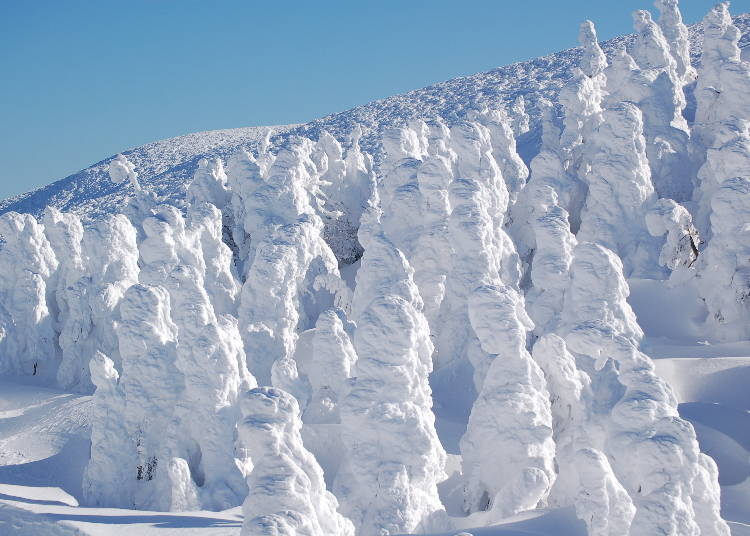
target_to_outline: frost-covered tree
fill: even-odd
[[[239,442],[252,458],[253,468],[247,478],[247,485],[250,491],[243,505],[244,520],[242,530],[242,536],[354,536],[353,524],[337,512],[338,503],[335,497],[326,490],[322,471],[315,458],[303,445],[301,434],[302,423],[298,404],[294,397],[279,389],[262,387],[247,392],[242,396],[241,405],[242,417],[238,424]]]
[[[170,296],[172,318],[177,328],[177,340],[175,366],[182,374],[185,383],[175,407],[175,413],[179,423],[179,440],[184,446],[180,456],[191,462],[191,474],[199,489],[199,497],[203,508],[219,510],[235,506],[242,501],[246,493],[242,470],[248,466],[249,461],[236,455],[233,446],[234,429],[238,416],[238,398],[240,393],[255,385],[255,380],[246,369],[244,352],[235,317],[216,316],[214,312],[199,271],[195,267],[179,264],[171,273],[166,283]]]
[[[261,165],[265,164],[245,150],[241,148],[230,157],[226,170],[227,178],[231,193],[231,239],[234,261],[243,282],[254,257],[254,246],[253,241],[261,237],[257,236],[251,241],[251,235],[255,233],[255,227],[252,215],[254,208],[254,194],[264,183]]]
[[[630,527],[636,511],[632,501],[623,487],[615,477],[607,457],[597,450],[589,448],[583,448],[575,452],[574,462],[576,482],[574,489],[576,494],[575,505],[577,517],[586,523],[589,536],[614,536],[632,534]]]
[[[695,123],[692,130],[693,147],[696,157],[705,161],[698,172],[698,183],[693,196],[698,205],[695,216],[695,224],[704,239],[710,240],[712,232],[710,219],[713,194],[729,178],[748,176],[748,164],[741,147],[744,132],[747,128],[742,124],[750,118],[750,66],[741,60],[739,44],[740,32],[732,22],[727,3],[719,3],[703,19],[704,41],[698,80],[695,88],[696,108]]]
[[[640,10],[633,13],[636,39],[631,51],[632,58],[623,51],[617,56],[612,65],[606,72],[607,80],[608,101],[627,101],[637,104],[642,111],[644,136],[646,140],[646,152],[652,172],[654,186],[660,197],[669,197],[681,201],[689,199],[692,189],[690,178],[694,173],[693,163],[688,152],[688,126],[682,114],[686,104],[683,88],[687,74],[674,57],[671,48],[660,27],[651,18],[649,12]]]
[[[607,61],[606,57],[598,43],[596,31],[593,22],[586,20],[580,24],[578,40],[580,45],[583,49],[583,54],[579,66],[585,75],[592,78],[597,77],[602,73],[607,66]]]
[[[711,224],[713,235],[708,245],[699,258],[700,294],[705,301],[709,312],[707,324],[718,339],[731,340],[742,340],[750,337],[750,235],[748,231],[746,215],[750,209],[750,175],[726,179],[722,185],[712,196]],[[744,149],[750,160],[750,136],[745,136]]]
[[[228,178],[221,160],[219,158],[209,159],[202,158],[198,163],[198,167],[193,176],[192,180],[188,186],[186,200],[189,204],[195,206],[205,203],[209,203],[213,205],[223,212],[229,213],[229,207],[231,200],[231,192],[229,188]]]
[[[361,255],[361,249],[356,236],[358,224],[375,184],[372,157],[360,149],[362,128],[356,124],[352,131],[348,150],[344,151],[340,143],[326,131],[322,132],[314,150],[320,155],[320,194],[324,202],[319,204],[318,211],[324,221],[324,238],[340,261],[347,263],[355,262]]]
[[[79,217],[71,213],[63,213],[53,207],[47,207],[44,212],[43,219],[45,234],[59,262],[56,278],[57,285],[54,291],[55,329],[58,334],[58,341],[61,351],[61,359],[57,374],[57,382],[59,386],[81,392],[90,392],[93,387],[91,383],[88,362],[91,356],[76,352],[74,343],[79,335],[78,324],[81,320],[79,294],[76,290],[76,285],[86,272],[86,260],[81,249],[84,231]]]
[[[449,202],[452,209],[448,223],[448,228],[452,252],[446,283],[445,297],[441,307],[439,328],[435,329],[437,350],[436,359],[439,367],[469,359],[474,366],[476,384],[480,382],[489,359],[478,347],[478,342],[468,323],[467,299],[472,291],[483,284],[503,284],[517,289],[521,276],[520,260],[512,241],[502,227],[508,204],[508,196],[502,176],[492,155],[486,129],[478,124],[466,123],[455,126],[452,133],[453,147],[458,157],[458,178],[451,182],[449,188]]]
[[[536,333],[544,333],[551,329],[562,311],[564,294],[568,285],[570,265],[572,261],[576,240],[570,231],[567,212],[558,203],[558,199],[555,189],[547,184],[546,177],[542,176],[527,187],[527,206],[533,207],[532,218],[529,226],[533,232],[535,245],[533,253],[530,275],[532,285],[526,296],[529,313],[534,323]]]
[[[522,297],[512,287],[484,285],[474,289],[469,298],[469,319],[484,352],[492,356],[476,400],[471,410],[466,432],[461,439],[462,468],[466,485],[465,508],[468,512],[489,510],[492,522],[536,507],[545,499],[555,478],[553,464],[555,447],[552,438],[552,424],[549,396],[543,374],[526,349],[526,335],[534,326],[524,310]]]
[[[232,251],[223,241],[224,229],[222,213],[217,207],[209,203],[197,203],[189,206],[187,223],[190,236],[194,248],[200,251],[196,265],[203,279],[206,291],[216,315],[227,314],[236,315],[241,287],[234,267]]]
[[[606,66],[606,59],[598,44],[594,27],[590,21],[584,21],[579,30],[578,40],[584,50],[579,67],[573,70],[573,77],[561,88],[558,99],[563,109],[563,127],[560,137],[559,152],[570,186],[565,192],[559,192],[561,205],[570,215],[573,231],[577,232],[581,209],[585,195],[585,184],[584,176],[589,166],[584,149],[584,141],[588,141],[602,122],[601,109],[603,90],[606,80],[603,70]]]
[[[655,374],[653,362],[637,349],[642,333],[626,300],[628,291],[619,259],[610,251],[598,245],[583,242],[576,247],[571,273],[571,284],[566,294],[564,337],[568,349],[576,358],[577,365],[591,377],[593,397],[599,409],[610,408],[605,420],[588,425],[588,440],[607,455],[615,475],[637,508],[630,533],[696,534],[728,534],[728,526],[720,519],[718,487],[712,461],[700,452],[692,426],[677,414],[677,402],[669,386]]]
[[[444,529],[447,520],[437,492],[437,483],[445,478],[444,467],[446,456],[435,431],[431,394],[428,377],[432,369],[432,348],[427,321],[421,311],[422,303],[409,264],[399,250],[392,245],[382,233],[376,208],[372,207],[363,218],[359,232],[365,251],[359,271],[352,308],[357,325],[353,342],[358,359],[352,372],[353,380],[347,396],[340,405],[342,439],[346,452],[344,463],[337,476],[335,489],[341,503],[341,512],[352,520],[361,535],[390,534]]]
[[[312,342],[312,359],[302,370],[306,375],[311,387],[311,398],[304,415],[304,423],[327,424],[340,424],[340,405],[347,391],[347,384],[357,357],[345,325],[346,320],[342,311],[330,309],[320,314],[315,326]]]
[[[441,153],[441,148],[437,146],[434,154],[427,155],[417,171],[417,182],[425,204],[422,209],[423,221],[423,231],[417,239],[411,259],[415,268],[415,279],[424,302],[424,313],[431,326],[436,325],[441,304],[445,296],[446,279],[451,251],[448,233],[448,220],[450,208],[448,197],[448,187],[452,178],[451,159]],[[432,132],[438,132],[429,143],[437,145],[446,145],[445,132],[443,123],[437,122],[429,126]]]
[[[199,498],[204,508],[222,509],[238,505],[247,493],[241,469],[249,462],[236,458],[232,445],[239,393],[256,384],[248,371],[236,319],[229,315],[217,314],[214,302],[226,308],[232,294],[225,286],[216,284],[218,274],[224,274],[231,290],[233,281],[230,269],[230,254],[219,238],[220,215],[214,206],[204,203],[190,209],[187,223],[174,207],[162,206],[142,223],[146,237],[140,245],[141,258],[144,264],[141,274],[142,283],[161,286],[169,292],[170,318],[176,329],[176,342],[174,368],[184,378],[173,409],[177,426],[175,433],[180,449],[175,454],[188,461],[190,472],[199,489]],[[214,265],[207,268],[206,259]],[[212,293],[218,297],[212,301]]]
[[[348,390],[348,384],[357,357],[350,337],[354,330],[354,324],[348,321],[344,312],[340,309],[330,309],[321,313],[316,322],[315,328],[301,334],[295,357],[299,367],[300,374],[307,378],[310,388],[310,397],[302,417],[304,425],[302,433],[306,447],[314,454],[325,473],[326,482],[333,486],[341,461],[343,448],[341,438],[341,423],[340,408]]]
[[[399,139],[420,138],[420,159],[412,157],[402,158],[384,175],[380,191],[384,232],[407,258],[415,271],[414,278],[425,304],[425,314],[432,325],[436,322],[439,309],[445,294],[446,261],[451,255],[446,233],[448,211],[447,188],[453,176],[452,167],[452,153],[449,147],[450,132],[442,121],[436,120],[429,124],[417,121],[412,124],[408,133],[401,134]]]
[[[697,103],[695,133],[698,150],[704,150],[705,161],[698,173],[699,185],[695,196],[698,206],[695,222],[708,245],[698,259],[698,271],[701,278],[700,292],[706,303],[709,312],[707,323],[720,339],[733,340],[748,338],[748,297],[750,293],[750,267],[747,253],[750,243],[744,223],[747,219],[750,165],[750,66],[740,60],[739,32],[733,24],[726,4],[718,4],[704,19],[704,50],[696,92]]]
[[[169,510],[193,509],[199,507],[194,486],[189,474],[184,475],[172,461],[177,453],[177,423],[174,409],[185,380],[176,367],[177,326],[171,320],[169,294],[163,287],[137,284],[130,287],[125,293],[119,307],[121,319],[117,326],[122,369],[118,385],[125,404],[121,414],[125,423],[108,421],[107,426],[119,427],[124,425],[129,442],[117,447],[120,454],[119,463],[127,467],[128,479],[123,482],[108,482],[108,486],[120,489],[118,504],[112,505],[138,509]],[[92,450],[99,449],[99,445],[92,445]],[[111,489],[104,497],[113,495]],[[193,500],[180,501],[191,496]],[[186,493],[185,489],[192,489],[192,493]],[[104,444],[112,449],[113,444]]]
[[[128,508],[132,506],[131,486],[133,478],[133,470],[138,464],[136,450],[126,448],[131,442],[125,423],[125,396],[119,384],[119,375],[112,360],[98,350],[89,361],[90,377],[96,388],[92,401],[91,432],[91,457],[85,469],[82,488],[85,505],[99,507],[105,506],[109,507],[118,506]]]
[[[115,328],[120,319],[119,304],[126,290],[138,281],[139,268],[136,230],[127,218],[121,214],[104,219],[84,230],[82,249],[86,258],[86,276],[78,281],[71,289],[74,299],[69,302],[75,305],[60,337],[62,348],[78,355],[81,363],[86,363],[98,350],[113,361],[116,369],[122,372],[122,364],[117,336]]]
[[[602,115],[603,121],[589,141],[586,157],[590,167],[583,176],[589,188],[581,215],[581,226],[576,238],[581,241],[596,241],[618,253],[623,260],[626,274],[637,277],[648,276],[658,272],[658,244],[646,230],[645,213],[656,198],[646,155],[641,112],[634,104],[622,103],[605,109]]]
[[[690,83],[696,78],[697,74],[690,61],[690,47],[688,30],[686,26],[683,22],[681,13],[679,9],[679,0],[655,0],[654,4],[659,11],[660,17],[658,22],[662,32],[670,48],[671,54],[675,61],[676,67],[676,75],[682,80],[683,84]]]
[[[539,152],[530,162],[531,180],[521,193],[519,200],[512,213],[512,223],[509,230],[521,258],[527,267],[537,248],[534,226],[540,217],[548,210],[546,188],[554,191],[556,202],[567,214],[565,207],[581,204],[577,198],[582,194],[580,180],[568,174],[564,166],[564,154],[560,146],[560,132],[554,107],[550,101],[543,99],[538,104],[541,114],[541,144]],[[570,226],[577,230],[581,223],[571,221]]]
[[[241,294],[238,314],[240,328],[250,369],[261,384],[271,383],[272,373],[274,385],[291,392],[301,400],[305,399],[304,386],[299,377],[293,357],[298,331],[312,327],[319,313],[333,305],[334,299],[329,290],[331,283],[330,279],[339,280],[337,264],[334,254],[322,238],[323,223],[310,204],[310,189],[315,187],[315,178],[310,174],[313,145],[309,140],[303,140],[287,148],[282,149],[268,170],[267,177],[246,201],[244,229],[253,238],[247,263],[251,259]]]
[[[568,351],[564,339],[553,333],[547,333],[536,341],[533,347],[533,359],[543,371],[550,399],[550,409],[552,417],[552,432],[555,445],[555,465],[557,474],[554,485],[550,492],[549,503],[553,506],[563,506],[577,502],[576,493],[579,471],[576,461],[577,451],[582,448],[587,448],[591,443],[587,433],[590,416],[587,411],[591,403],[590,377],[577,367],[574,356]]]
[[[530,117],[526,109],[526,103],[523,95],[518,95],[511,104],[510,109],[510,115],[512,119],[512,130],[515,137],[519,137],[530,131]]]
[[[44,383],[54,383],[60,360],[56,334],[54,312],[56,308],[55,292],[57,285],[55,280],[59,263],[40,223],[32,215],[9,212],[0,216],[0,235],[3,241],[0,247],[0,373],[9,375],[38,376]]]
[[[390,295],[374,299],[363,313],[355,333],[354,344],[359,358],[355,366],[355,379],[342,406],[342,437],[347,453],[345,465],[339,472],[336,485],[342,504],[342,512],[353,520],[360,534],[393,534],[418,531],[435,531],[445,528],[445,514],[437,493],[437,483],[444,479],[445,454],[435,432],[428,378],[431,367],[431,345],[426,321],[419,311],[401,297]]]
[[[470,120],[479,122],[489,130],[493,155],[501,171],[509,196],[509,206],[515,205],[520,192],[526,184],[530,172],[516,150],[516,141],[513,128],[510,119],[500,110],[490,110],[485,108],[477,112],[470,111],[467,116]],[[518,99],[524,99],[520,95]]]
[[[670,199],[659,199],[646,215],[646,222],[649,233],[655,237],[667,236],[659,257],[659,264],[671,270],[670,281],[675,282],[681,282],[694,273],[695,263],[698,257],[700,241],[697,231],[692,222],[692,217],[686,208]]]
[[[142,220],[151,214],[151,208],[159,202],[158,198],[154,193],[143,188],[138,179],[138,174],[135,170],[135,165],[124,154],[119,154],[107,165],[107,172],[112,182],[116,184],[128,183],[134,192],[133,196],[129,198],[126,206],[123,211],[131,221],[136,228],[140,237],[142,239],[140,225]]]

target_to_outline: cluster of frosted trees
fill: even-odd
[[[636,44],[607,59],[588,20],[581,27],[582,62],[560,94],[558,107],[542,101],[541,148],[527,167],[516,151],[515,135],[528,129],[520,100],[509,111],[475,110],[450,126],[438,118],[382,132],[383,159],[375,171],[371,157],[360,150],[358,126],[344,145],[324,131],[316,142],[299,137],[274,150],[266,139],[254,155],[242,149],[226,162],[201,160],[182,209],[163,204],[139,185],[133,165],[122,155],[109,164],[112,181],[129,181],[135,194],[125,212],[84,227],[76,216],[48,208],[41,220],[13,213],[0,216],[0,372],[4,375],[37,375],[45,383],[94,394],[91,457],[84,476],[84,497],[90,505],[160,510],[222,509],[244,504],[243,534],[371,535],[447,531],[451,526],[437,489],[445,474],[446,455],[436,432],[429,377],[461,378],[460,369],[473,371],[470,383],[444,382],[473,400],[460,447],[465,512],[486,525],[539,506],[574,506],[592,536],[651,534],[722,536],[730,534],[720,515],[716,464],[699,451],[693,427],[679,417],[675,397],[638,346],[643,335],[627,302],[627,276],[697,281],[717,333],[726,338],[749,338],[750,274],[750,66],[740,60],[737,31],[723,3],[706,16],[703,59],[697,72],[690,66],[687,34],[675,0],[658,0],[659,23],[644,11],[634,13]],[[692,125],[684,119],[685,85],[695,82],[696,114]]]

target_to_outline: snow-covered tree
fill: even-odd
[[[301,434],[302,423],[298,404],[294,397],[279,389],[262,387],[248,391],[242,396],[241,405],[242,417],[238,424],[239,442],[253,460],[253,468],[247,478],[247,485],[250,491],[243,505],[244,519],[241,536],[354,536],[353,524],[337,512],[338,504],[336,498],[326,490],[322,471],[315,458],[303,445]]]
[[[574,68],[572,78],[561,88],[558,99],[563,111],[563,127],[559,142],[559,154],[567,174],[569,186],[565,192],[559,192],[561,205],[570,215],[573,231],[577,232],[581,209],[585,195],[585,184],[584,176],[589,166],[584,153],[584,140],[588,141],[602,122],[601,109],[604,87],[606,80],[603,70],[606,66],[606,59],[598,44],[594,27],[590,21],[584,21],[580,26],[578,39],[584,51],[578,68]]]
[[[179,499],[196,494],[189,474],[183,479],[180,472],[174,471],[171,461],[177,454],[177,423],[174,409],[185,380],[176,367],[177,327],[171,320],[169,294],[163,287],[137,284],[130,287],[125,293],[119,307],[121,319],[117,326],[122,368],[119,384],[125,404],[122,412],[128,443],[117,446],[120,453],[120,463],[128,467],[129,477],[125,482],[108,482],[109,486],[120,489],[120,499],[115,506],[166,511],[192,509],[199,507],[197,500],[180,503]],[[187,487],[193,487],[193,494],[179,493]],[[99,445],[92,445],[92,450],[99,449]],[[134,458],[136,466],[129,465]],[[113,496],[110,490],[105,496]],[[103,446],[115,447],[110,443]]]
[[[133,506],[131,488],[134,477],[133,472],[138,465],[136,449],[126,447],[132,443],[125,425],[125,396],[119,385],[119,375],[112,360],[102,353],[97,351],[89,362],[91,380],[96,388],[92,401],[91,432],[91,456],[83,476],[83,496],[86,505],[96,507],[118,507],[129,508]]]
[[[478,342],[469,325],[467,305],[468,296],[477,286],[501,283],[518,289],[521,277],[520,260],[512,241],[502,228],[508,205],[508,196],[502,176],[492,155],[486,129],[479,124],[465,123],[455,126],[452,133],[453,148],[458,156],[458,178],[451,182],[449,188],[449,202],[452,209],[448,223],[448,228],[452,253],[446,281],[445,297],[441,306],[439,326],[436,330],[437,362],[439,367],[468,358],[474,366],[476,383],[480,382],[489,359],[478,347]]]
[[[530,118],[526,108],[526,103],[523,95],[518,95],[511,104],[510,109],[510,114],[512,121],[512,130],[515,137],[519,137],[530,131]]]
[[[484,285],[474,289],[469,298],[468,310],[472,329],[479,339],[482,350],[492,357],[469,418],[466,432],[461,439],[462,468],[466,484],[465,509],[469,512],[489,509],[492,522],[536,507],[545,499],[555,478],[553,464],[555,447],[552,438],[552,422],[549,396],[543,374],[526,349],[526,335],[534,326],[525,311],[522,297],[512,287]]]
[[[221,160],[219,158],[209,159],[202,158],[198,163],[198,167],[194,174],[191,182],[188,187],[186,199],[189,204],[195,206],[205,203],[209,203],[213,205],[223,212],[225,211],[229,212],[229,207],[231,200],[231,193],[228,182],[228,178]]]
[[[583,54],[579,66],[585,75],[592,78],[598,77],[604,71],[607,66],[607,59],[598,43],[596,31],[593,22],[586,20],[580,24],[578,40],[580,45],[583,49]]]
[[[748,338],[748,297],[750,293],[750,266],[747,253],[750,242],[745,223],[747,219],[750,167],[750,65],[740,60],[739,31],[732,23],[727,4],[718,4],[704,19],[704,49],[696,92],[697,103],[695,131],[697,150],[704,151],[705,161],[698,173],[699,185],[695,196],[698,206],[695,223],[708,245],[698,259],[698,271],[701,278],[700,291],[709,311],[707,322],[718,338],[729,340]]]
[[[586,523],[588,536],[615,536],[631,534],[630,527],[636,511],[632,501],[623,487],[614,475],[608,459],[602,452],[591,448],[584,448],[575,452],[574,463],[574,468],[576,480],[574,491],[576,495],[575,504],[577,517]]]
[[[61,359],[57,374],[57,382],[60,387],[90,393],[93,387],[91,383],[88,362],[92,355],[82,355],[75,350],[70,338],[74,340],[79,335],[77,323],[81,321],[79,312],[80,304],[79,294],[76,290],[76,285],[86,272],[86,260],[81,249],[84,231],[79,217],[71,213],[63,213],[52,207],[47,207],[44,212],[43,219],[45,233],[59,263],[56,276],[55,303],[56,324],[55,329],[58,334],[58,341],[61,351]]]
[[[607,455],[615,475],[637,508],[630,533],[696,534],[728,535],[728,528],[719,515],[718,481],[712,479],[712,462],[700,452],[692,426],[677,414],[677,402],[669,386],[655,374],[653,362],[637,349],[642,333],[626,300],[628,291],[619,259],[610,251],[598,245],[583,242],[576,247],[571,272],[571,285],[566,293],[564,338],[568,349],[576,358],[577,365],[591,377],[594,399],[599,408],[611,408],[605,420],[588,424],[588,440]]]
[[[215,206],[209,203],[197,203],[189,206],[187,223],[190,236],[194,248],[200,251],[196,266],[200,273],[213,308],[217,315],[228,314],[236,315],[241,287],[234,267],[232,251],[223,240],[224,228],[222,212]]]
[[[253,239],[247,259],[251,259],[241,294],[239,309],[239,325],[251,371],[262,385],[271,383],[273,369],[273,384],[304,400],[307,396],[302,393],[305,387],[300,380],[293,357],[298,331],[312,327],[319,313],[333,305],[334,298],[328,290],[331,284],[328,279],[338,279],[338,270],[335,256],[322,237],[323,223],[310,204],[310,191],[316,179],[310,175],[312,141],[303,140],[287,148],[281,149],[268,171],[268,175],[246,202],[244,228]],[[315,282],[326,279],[326,285],[316,287]]]
[[[375,185],[372,157],[360,149],[362,128],[356,124],[351,133],[349,148],[344,152],[341,144],[326,131],[322,132],[315,149],[325,157],[320,178],[320,189],[324,202],[318,211],[323,219],[324,227],[323,236],[340,262],[351,263],[361,256],[362,251],[356,236],[359,220]]]
[[[448,218],[450,209],[448,197],[448,187],[452,179],[451,160],[442,154],[439,145],[433,154],[427,155],[417,171],[417,181],[424,205],[422,209],[422,231],[416,242],[411,258],[415,271],[415,281],[419,288],[424,304],[424,313],[431,326],[437,326],[439,310],[445,295],[446,278],[451,254],[448,232]],[[444,136],[435,135],[431,140],[432,144],[446,145]],[[429,128],[445,135],[443,123],[436,123]]]
[[[693,147],[696,157],[705,161],[698,172],[698,183],[693,196],[698,205],[695,215],[695,224],[703,238],[709,240],[712,234],[710,219],[713,194],[722,184],[724,180],[736,177],[748,176],[748,164],[744,158],[737,158],[737,153],[741,155],[745,152],[737,146],[742,144],[742,133],[747,129],[741,124],[750,118],[750,66],[741,60],[739,44],[740,33],[733,22],[726,2],[717,4],[703,19],[703,48],[698,78],[695,89],[696,107],[695,122],[692,131]]]
[[[320,314],[316,323],[312,343],[313,348],[312,359],[301,371],[306,375],[311,387],[311,398],[304,415],[304,423],[327,424],[340,424],[339,407],[347,391],[347,382],[351,376],[352,369],[357,358],[355,351],[344,323],[346,321],[342,311],[330,309]]]
[[[202,506],[211,509],[222,509],[238,505],[247,493],[241,468],[249,462],[236,458],[232,445],[239,393],[256,384],[248,371],[236,319],[229,315],[217,314],[214,302],[228,309],[236,287],[230,269],[230,254],[219,238],[221,219],[218,209],[207,203],[190,207],[187,223],[175,207],[163,206],[156,209],[155,215],[143,221],[146,237],[140,245],[141,258],[144,264],[140,281],[153,285],[161,285],[169,293],[170,317],[176,328],[176,341],[174,370],[184,378],[173,409],[177,426],[174,433],[181,449],[174,454],[189,461],[190,472],[197,485]],[[224,273],[226,285],[216,284],[219,275]],[[206,260],[214,265],[206,267]]]
[[[608,107],[602,114],[603,121],[589,141],[586,158],[590,167],[583,176],[588,186],[585,204],[581,213],[581,226],[577,235],[578,241],[595,241],[618,253],[623,260],[626,274],[637,277],[648,276],[658,272],[658,244],[647,231],[645,220],[646,212],[656,197],[651,180],[650,171],[646,155],[641,111],[634,105],[626,102]]]
[[[677,282],[683,281],[695,271],[690,268],[695,268],[694,264],[698,257],[698,250],[700,243],[700,239],[692,221],[692,217],[686,208],[670,199],[659,199],[657,203],[650,209],[646,216],[647,227],[650,234],[655,237],[667,236],[659,257],[659,264],[671,270],[670,281]]]
[[[348,390],[348,384],[357,357],[350,337],[354,330],[354,324],[347,319],[343,309],[330,309],[321,313],[317,320],[315,328],[301,334],[297,347],[295,357],[301,375],[306,378],[310,388],[310,397],[302,416],[304,425],[302,432],[306,448],[312,452],[325,472],[326,482],[332,486],[336,478],[343,455],[340,408]]]
[[[431,345],[426,321],[419,311],[401,297],[390,295],[374,299],[361,316],[354,338],[354,345],[359,358],[355,366],[355,379],[341,407],[342,437],[347,453],[345,465],[339,472],[336,483],[344,514],[352,519],[362,535],[439,530],[445,528],[445,514],[437,493],[437,483],[444,479],[445,454],[435,432],[428,378],[431,367]]]
[[[181,372],[184,379],[184,387],[179,394],[174,411],[179,422],[179,442],[186,446],[180,456],[191,462],[191,474],[199,488],[199,497],[203,508],[219,510],[238,505],[244,498],[246,490],[242,471],[250,462],[236,455],[233,446],[234,429],[238,416],[238,398],[241,392],[255,385],[255,380],[246,369],[245,358],[236,319],[228,315],[218,317],[214,312],[198,268],[187,265],[178,265],[171,273],[165,284],[170,294],[171,316],[177,327],[177,344],[174,367]]]
[[[677,75],[682,81],[684,85],[695,80],[697,74],[690,61],[690,47],[688,30],[686,26],[683,22],[681,13],[679,9],[679,0],[655,0],[655,5],[659,11],[660,15],[658,23],[665,38],[670,48],[671,54],[675,61]]]
[[[0,247],[0,373],[9,375],[38,376],[44,383],[54,383],[60,360],[56,334],[54,312],[56,308],[55,292],[57,285],[55,280],[59,263],[40,223],[32,215],[9,212],[0,216],[0,235],[3,241]]]
[[[252,214],[254,210],[254,194],[264,183],[261,165],[265,164],[244,149],[240,149],[230,157],[226,170],[227,178],[231,193],[231,239],[234,261],[243,282],[254,257],[254,246],[253,241],[261,237],[255,236],[251,241],[251,235],[256,234]]]
[[[61,346],[70,345],[71,352],[79,354],[81,363],[86,363],[98,350],[113,361],[117,370],[122,371],[118,339],[115,328],[120,318],[119,305],[126,290],[139,280],[138,253],[135,228],[126,217],[120,214],[104,219],[85,229],[82,248],[86,258],[86,276],[73,286],[76,307],[68,326],[61,334]]]
[[[118,154],[107,166],[107,172],[112,182],[116,184],[128,183],[134,192],[133,196],[129,198],[126,206],[122,212],[131,220],[137,231],[140,239],[143,232],[140,227],[142,220],[150,215],[152,207],[159,203],[159,198],[152,192],[142,187],[138,179],[138,174],[135,170],[135,165],[127,157],[122,154]]]
[[[391,534],[444,529],[447,520],[437,492],[437,483],[444,479],[445,453],[436,435],[428,377],[432,369],[432,348],[427,321],[422,313],[422,302],[413,279],[413,271],[402,254],[382,233],[376,208],[372,207],[363,217],[359,233],[365,251],[359,271],[352,307],[357,325],[353,341],[358,359],[352,372],[353,380],[347,396],[340,405],[342,439],[346,452],[344,463],[336,479],[336,492],[341,502],[341,511],[353,521],[362,535]]]
[[[646,152],[652,172],[654,186],[660,197],[668,197],[681,201],[689,199],[692,189],[690,178],[694,173],[694,164],[688,152],[688,126],[682,114],[686,104],[683,88],[687,74],[682,67],[678,69],[677,60],[673,57],[671,48],[660,27],[651,18],[649,12],[640,10],[633,13],[636,39],[631,51],[632,58],[623,51],[617,56],[612,65],[606,72],[608,96],[606,102],[626,101],[634,103],[641,109],[643,120],[643,133],[646,140]]]
[[[527,187],[526,205],[533,208],[533,219],[529,224],[534,236],[534,246],[530,275],[532,285],[526,296],[529,313],[535,325],[535,332],[540,334],[554,328],[553,324],[557,321],[562,310],[564,293],[568,285],[570,265],[572,261],[576,240],[570,231],[567,212],[559,206],[556,190],[547,184],[546,177],[542,176]]]
[[[489,130],[493,155],[501,171],[509,196],[509,206],[514,205],[520,192],[526,184],[530,172],[516,150],[516,141],[511,121],[501,110],[482,109],[478,112],[471,111],[467,116],[470,120],[479,122]],[[519,96],[522,102],[523,97]]]
[[[577,451],[592,445],[587,433],[590,416],[587,410],[591,404],[591,378],[577,367],[574,356],[568,351],[564,339],[553,333],[547,333],[538,339],[533,347],[533,359],[543,371],[550,398],[550,409],[552,416],[552,432],[555,445],[555,465],[557,474],[554,485],[550,492],[549,502],[550,506],[565,506],[571,503],[577,504],[576,492],[579,472],[576,461]]]

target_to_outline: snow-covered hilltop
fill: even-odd
[[[514,127],[519,143],[519,152],[527,161],[538,149],[541,112],[540,102],[545,98],[557,103],[559,93],[580,61],[582,48],[575,48],[465,77],[458,78],[363,105],[301,125],[243,128],[196,133],[156,142],[123,152],[138,168],[141,180],[160,195],[167,196],[175,203],[184,199],[185,189],[202,158],[220,157],[226,160],[239,146],[254,150],[265,136],[267,127],[272,130],[274,142],[279,144],[295,134],[316,139],[324,129],[344,141],[357,123],[364,129],[362,147],[374,156],[377,164],[383,156],[379,133],[385,129],[399,126],[412,119],[443,118],[449,125],[464,117],[468,111],[483,106],[493,109],[507,106],[520,113],[518,97],[523,97],[523,107],[530,118],[532,133],[518,136],[523,129],[523,121],[516,120]],[[107,169],[112,156],[84,170],[44,187],[0,202],[0,213],[11,211],[31,213],[38,217],[46,206],[53,206],[61,210],[75,212],[87,220],[121,210],[130,192],[125,185],[114,185],[108,180]],[[690,58],[694,65],[699,64],[703,35],[702,25],[688,27]],[[744,51],[750,44],[750,13],[735,16],[735,23],[741,32],[740,46]],[[603,50],[610,58],[620,47],[632,45],[635,35],[627,35],[600,44]]]
[[[668,368],[671,385],[649,353],[666,320],[638,321],[630,286],[659,290],[648,304],[673,316],[677,335],[747,346],[750,338],[750,63],[742,60],[740,42],[750,17],[731,18],[727,4],[718,4],[691,33],[682,21],[676,0],[657,0],[658,18],[643,10],[633,13],[635,34],[600,47],[592,21],[579,25],[579,49],[381,101],[301,126],[225,131],[159,142],[115,157],[37,193],[7,203],[0,224],[0,386],[26,385],[90,397],[88,411],[66,455],[75,460],[58,480],[84,507],[167,512],[243,512],[235,535],[369,536],[438,533],[508,525],[548,517],[529,534],[729,536],[728,513],[750,522],[748,507],[723,511],[721,483],[750,468],[747,446],[714,435],[710,450],[680,405],[684,378]],[[13,467],[18,484],[35,470],[12,460],[0,466],[0,533],[22,534],[35,524],[56,535],[48,517],[3,491],[3,465]],[[0,447],[20,445],[4,432],[5,407],[0,404]],[[750,494],[742,487],[729,493],[736,503]],[[100,184],[82,197],[69,189]]]

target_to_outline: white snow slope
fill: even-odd
[[[718,6],[703,23],[689,28],[689,56],[700,77],[694,83],[674,18],[662,32],[643,11],[635,15],[637,34],[598,44],[590,22],[580,28],[584,46],[394,96],[301,125],[243,128],[190,134],[125,151],[55,183],[0,203],[0,418],[0,536],[217,535],[380,536],[406,534],[513,536],[750,536],[750,340],[746,340],[750,196],[750,63],[750,13],[733,17]],[[658,181],[673,179],[674,153],[689,159],[692,199],[658,199]],[[701,65],[705,29],[711,65]],[[676,0],[656,0],[663,11],[676,7]]]
[[[277,146],[290,136],[299,135],[316,139],[321,131],[327,130],[338,139],[346,139],[355,124],[359,124],[365,129],[361,148],[375,155],[376,164],[383,155],[378,136],[386,128],[397,127],[414,118],[426,119],[440,117],[450,124],[463,118],[467,111],[484,105],[493,108],[509,105],[519,96],[523,96],[531,119],[532,130],[518,140],[519,152],[526,161],[539,149],[539,100],[545,98],[556,102],[559,91],[570,78],[573,69],[580,61],[582,48],[574,48],[542,57],[451,80],[363,105],[301,125],[242,128],[202,132],[159,141],[122,152],[137,167],[141,183],[177,203],[184,198],[186,184],[190,181],[200,159],[215,156],[226,158],[239,147],[255,148],[261,140],[267,127],[272,129],[272,140]],[[114,184],[108,179],[107,168],[114,155],[70,176],[38,189],[0,202],[0,213],[11,211],[40,215],[44,208],[51,205],[61,210],[75,212],[85,219],[94,218],[120,210],[130,192],[126,184]],[[691,57],[694,64],[699,63],[703,28],[697,23],[689,28]],[[743,34],[739,44],[743,49],[750,45],[750,14],[736,16],[734,21]],[[610,56],[619,47],[631,45],[635,36],[629,35],[601,43],[602,49]]]

